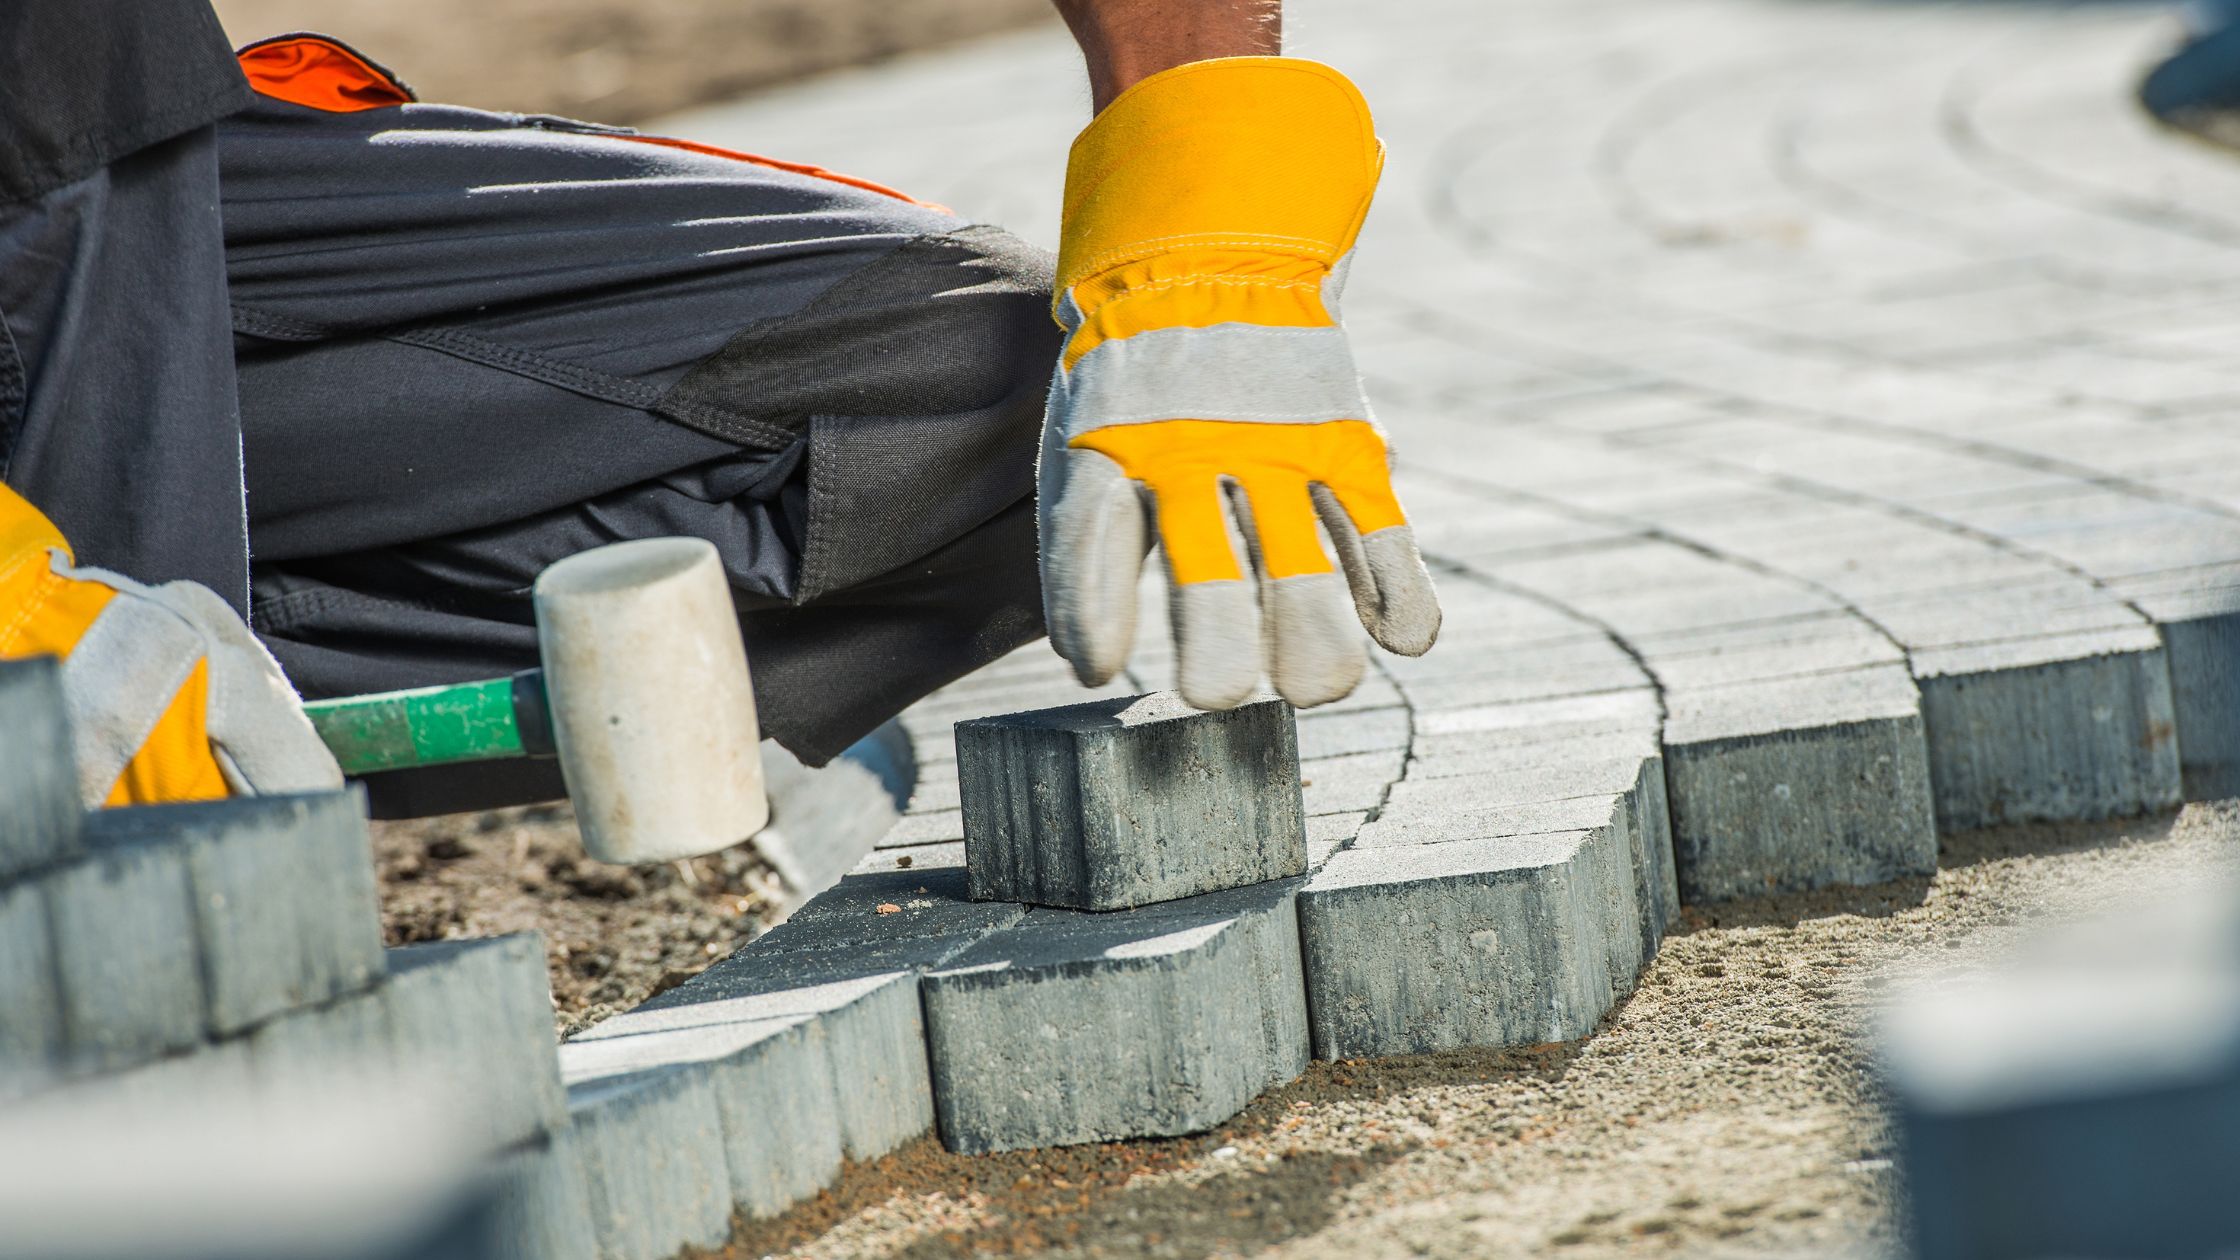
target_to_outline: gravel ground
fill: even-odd
[[[1585,1043],[1321,1065],[1206,1137],[971,1158],[948,1155],[930,1140],[849,1174],[840,1187],[780,1220],[746,1226],[724,1257],[932,1258],[973,1255],[1205,1257],[1461,1257],[1529,1253],[1564,1256],[1883,1255],[1894,1247],[1897,1184],[1861,1030],[1881,991],[1900,973],[1983,959],[2030,920],[2069,916],[2227,867],[2240,833],[2240,804],[2230,802],[2129,824],[1992,831],[1948,841],[1936,879],[1738,903],[1688,915],[1634,995]]]
[[[387,944],[472,938],[535,930],[545,935],[558,1029],[563,1035],[631,1007],[727,956],[774,920],[777,888],[766,868],[741,849],[686,861],[630,869],[604,865],[583,857],[571,809],[563,804],[374,825],[374,848]]]
[[[826,70],[858,64],[1054,18],[1049,0],[584,0],[487,0],[464,7],[451,0],[214,0],[227,31],[238,43],[301,29],[339,36],[397,73],[429,100],[511,111],[553,113],[614,123],[630,123]]]

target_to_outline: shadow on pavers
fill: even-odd
[[[1420,1148],[1420,1141],[1366,1127],[1354,1149],[1289,1152],[1273,1163],[1258,1154],[1229,1164],[1212,1153],[1242,1141],[1280,1148],[1287,1121],[1301,1112],[1469,1081],[1493,1087],[1518,1078],[1561,1080],[1582,1047],[1578,1043],[1313,1064],[1301,1079],[1263,1094],[1238,1116],[1207,1134],[970,1156],[951,1155],[930,1136],[876,1162],[848,1167],[836,1186],[775,1220],[742,1223],[725,1251],[688,1255],[744,1260],[798,1248],[814,1255],[817,1241],[852,1219],[887,1204],[919,1202],[899,1230],[921,1235],[890,1255],[907,1260],[947,1260],[951,1257],[1035,1253],[1089,1240],[1125,1252],[1129,1236],[1140,1238],[1144,1249],[1189,1259],[1248,1251],[1320,1231],[1352,1188]],[[1160,1176],[1197,1168],[1240,1175]]]

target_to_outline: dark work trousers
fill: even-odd
[[[737,599],[765,733],[816,765],[922,695],[1042,633],[1031,498],[1037,426],[1058,340],[1047,314],[1051,260],[999,231],[822,175],[635,139],[561,121],[412,103],[340,113],[263,98],[216,129],[226,274],[188,274],[192,251],[158,260],[193,224],[109,225],[99,249],[130,278],[84,301],[193,378],[45,408],[33,379],[11,482],[54,515],[91,561],[144,577],[192,576],[240,590],[242,488],[246,488],[251,623],[307,697],[351,694],[501,675],[537,662],[530,584],[554,560],[611,541],[673,534],[709,538],[721,553]],[[376,811],[397,816],[550,798],[562,789],[549,761],[375,776]],[[170,199],[212,172],[206,133],[155,182]],[[211,350],[230,298],[233,355]],[[125,190],[122,165],[107,174],[111,202]],[[0,289],[11,329],[21,297]],[[112,512],[138,525],[99,528]],[[0,269],[15,284],[12,243]]]

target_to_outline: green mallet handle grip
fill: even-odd
[[[553,755],[554,745],[543,670],[531,669],[507,678],[309,702],[304,707],[314,727],[345,773],[355,775],[415,767],[516,757]]]

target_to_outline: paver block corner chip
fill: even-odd
[[[1289,705],[1271,698],[1224,711],[1199,712],[1171,693],[1154,694],[960,722],[956,729],[967,866],[972,897],[1092,910],[1122,909],[1301,874],[1307,864],[1296,723]]]
[[[1012,927],[965,951],[922,981],[936,1105],[943,1139],[955,1151],[972,1153],[1202,1131],[1231,1117],[1264,1089],[1296,1077],[1306,1066],[1309,1048],[1295,904],[1297,881],[1285,879],[1110,915],[1037,908]]]
[[[0,881],[66,855],[76,849],[83,815],[58,663],[50,657],[0,661],[0,729],[5,731],[5,756],[0,756]]]

